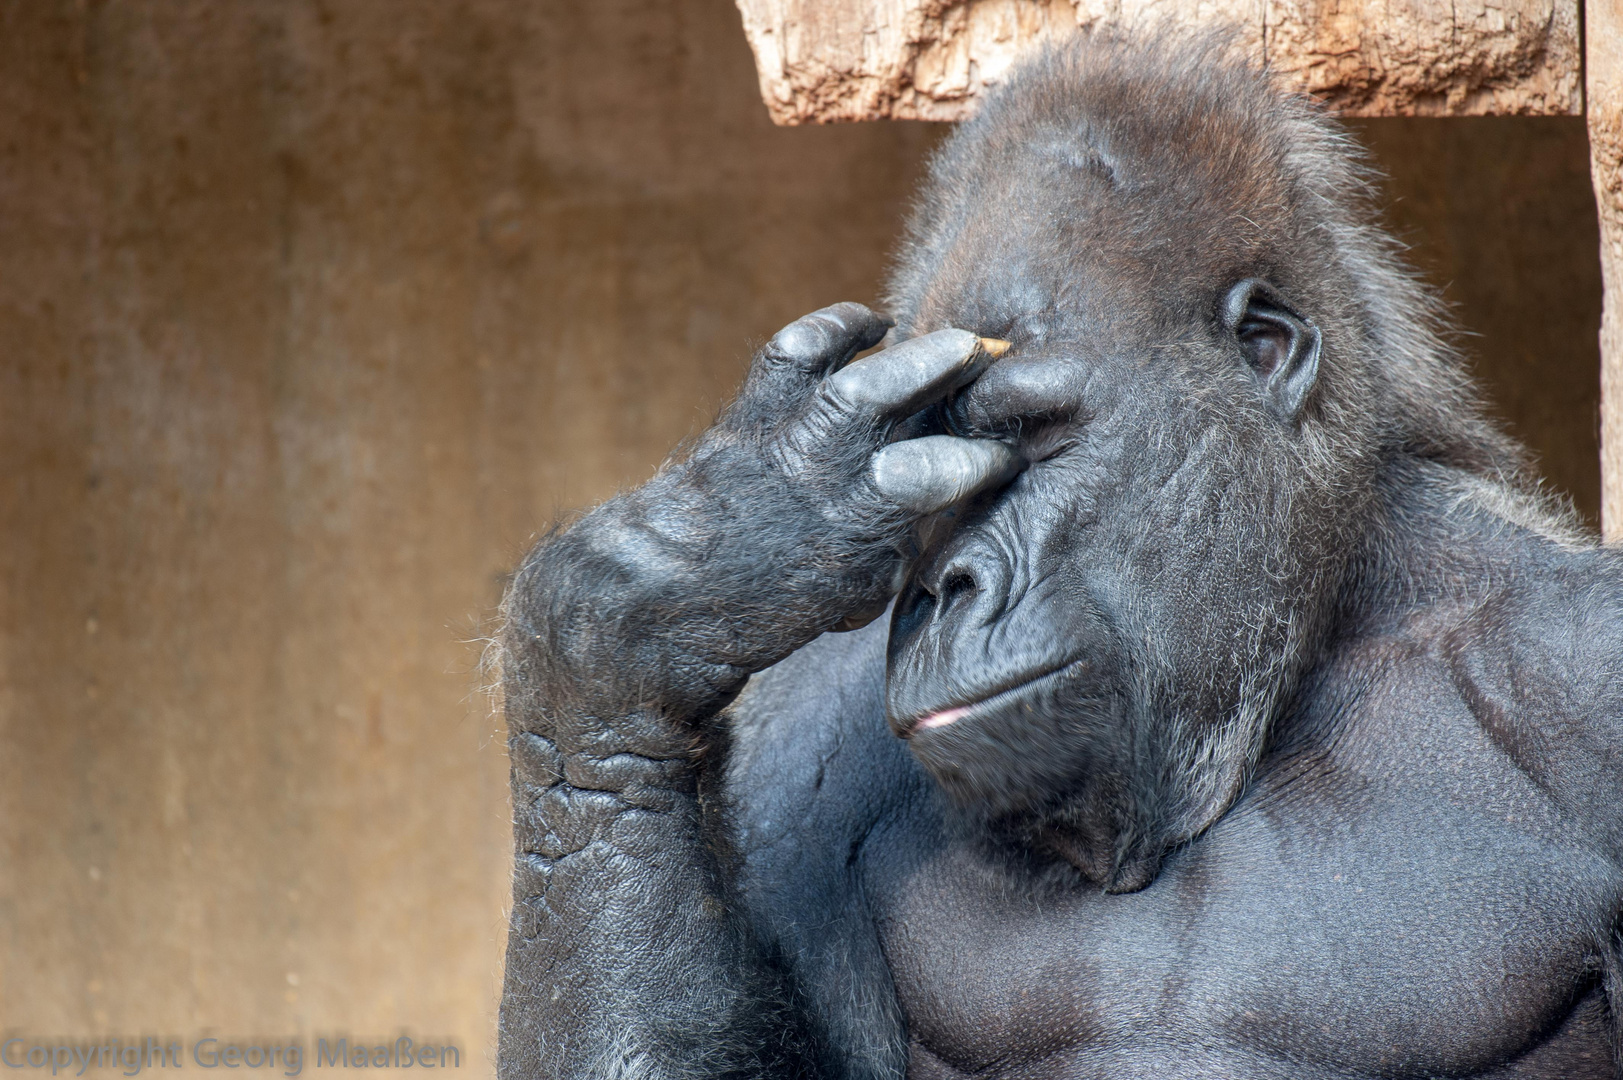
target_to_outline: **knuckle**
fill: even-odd
[[[814,314],[828,319],[846,344],[865,348],[878,342],[894,323],[861,303],[846,301],[824,308]]]
[[[865,404],[861,381],[846,377],[850,369],[846,369],[821,381],[818,385],[813,407],[831,420],[851,420],[862,411]]]
[[[865,401],[871,388],[871,373],[865,370],[863,364],[845,368],[824,380],[821,386],[826,395],[843,404],[856,404]]]
[[[859,327],[866,322],[877,320],[876,314],[864,305],[850,301],[844,301],[823,308],[813,313],[813,317],[823,317],[840,325],[842,329],[850,330]]]
[[[891,324],[863,305],[852,302],[842,302],[804,316],[780,330],[762,349],[756,360],[757,366],[770,370],[795,369],[807,374],[829,367],[857,350],[878,343]]]
[[[800,319],[779,331],[768,344],[768,352],[786,360],[797,362],[806,362],[821,358],[830,349],[831,327],[820,315],[811,315]]]

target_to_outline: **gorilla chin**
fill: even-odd
[[[1240,730],[1262,731],[1256,721],[1199,733],[1191,725],[1153,721],[1149,710],[1136,707],[1112,662],[1088,655],[934,709],[917,709],[918,682],[893,677],[888,686],[889,724],[951,801],[963,834],[1001,862],[1012,857],[1038,871],[1065,865],[1108,893],[1133,893],[1154,881],[1166,851],[1203,831],[1225,811],[1245,782],[1248,750],[1236,754],[1221,744]],[[1267,710],[1243,710],[1256,717]]]
[[[1165,850],[1203,830],[1223,812],[1243,783],[1248,755],[1216,750],[1189,725],[1155,721],[1156,710],[1138,706],[1117,639],[1098,616],[1063,620],[1073,627],[1068,656],[1029,658],[1015,671],[988,672],[985,664],[952,663],[952,654],[973,655],[978,620],[964,617],[933,618],[944,605],[919,582],[929,575],[920,574],[908,585],[893,614],[889,646],[887,721],[950,800],[963,834],[1001,862],[1013,858],[1038,871],[1066,868],[1061,880],[1081,877],[1110,893],[1136,892],[1155,880]]]
[[[988,837],[992,849],[1067,862],[1089,880],[1116,891],[1134,891],[1154,878],[1129,852],[1113,850],[1116,837],[1128,835],[1127,823],[1111,812],[1119,799],[1100,797],[1125,771],[1119,757],[1119,734],[1126,722],[1122,696],[1100,687],[1097,667],[1085,658],[974,702],[919,717],[905,732],[911,750],[963,815],[970,835]]]
[[[989,815],[1010,816],[1045,809],[1052,799],[1049,793],[1076,789],[1102,766],[1101,751],[1109,752],[1124,719],[1119,696],[1100,690],[1094,663],[1081,659],[970,703],[953,706],[915,719],[893,720],[916,754],[958,803],[983,807]]]

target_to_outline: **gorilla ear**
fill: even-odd
[[[1230,288],[1223,306],[1225,327],[1234,335],[1247,362],[1258,377],[1269,408],[1281,422],[1296,423],[1318,376],[1321,336],[1318,328],[1291,310],[1268,283],[1259,279],[1247,279]]]

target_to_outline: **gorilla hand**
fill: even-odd
[[[882,319],[858,304],[841,304],[801,319],[777,335],[757,356],[741,396],[687,458],[540,543],[514,578],[507,600],[503,674],[513,775],[516,863],[499,1054],[503,1076],[695,1075],[806,1076],[817,1040],[804,1034],[792,997],[742,921],[699,796],[721,765],[695,726],[726,703],[750,673],[772,664],[823,631],[879,611],[894,590],[913,520],[1013,476],[1018,459],[1002,444],[938,436],[891,442],[901,421],[974,379],[990,361],[986,346],[966,331],[939,331],[850,364],[886,332]]]
[[[781,331],[758,353],[741,395],[683,462],[670,466],[643,488],[610,502],[539,546],[515,580],[511,610],[546,641],[539,655],[555,706],[560,694],[589,695],[591,712],[652,707],[673,718],[696,718],[720,707],[750,673],[770,665],[824,631],[860,625],[880,612],[897,589],[912,522],[1014,476],[1020,459],[1001,443],[938,435],[892,443],[898,424],[975,379],[1004,345],[950,329],[910,340],[851,364],[851,358],[883,337],[887,324],[864,306],[844,302],[802,318]]]

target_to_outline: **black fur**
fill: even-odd
[[[502,1076],[1617,1077],[1623,896],[1623,559],[1586,537],[1528,474],[1520,449],[1486,418],[1431,299],[1377,225],[1369,172],[1339,126],[1247,65],[1220,36],[1095,37],[1032,58],[939,153],[893,278],[891,347],[828,379],[886,329],[867,309],[843,304],[790,326],[762,352],[738,401],[686,459],[543,541],[514,578],[502,651],[513,756],[518,860],[499,1059]],[[943,433],[1007,445],[1026,463],[1019,477],[958,476],[969,497],[922,519],[901,511],[868,461],[892,439]],[[931,408],[909,418],[861,403],[862,379],[968,340],[929,334],[952,326],[1013,343],[997,364],[970,361],[930,383]],[[952,439],[910,482],[948,491]],[[879,611],[900,581],[889,623],[835,635]]]

